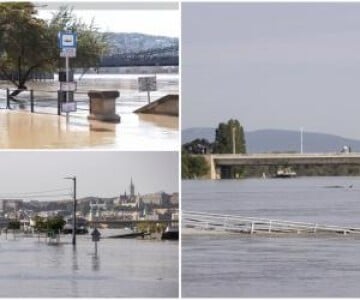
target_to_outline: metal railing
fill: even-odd
[[[262,233],[272,234],[279,233],[313,234],[327,233],[336,234],[360,234],[360,228],[348,227],[344,226],[324,225],[316,223],[296,222],[254,217],[247,217],[235,215],[226,215],[187,211],[183,211],[182,216],[182,226],[185,228],[190,228],[202,231],[217,231],[222,232],[245,233],[251,234]]]
[[[58,91],[50,90],[43,90],[39,89],[35,90],[24,90],[19,94],[15,96],[11,96],[11,93],[16,90],[7,88],[5,89],[0,89],[0,109],[9,109],[14,110],[19,109],[33,113],[54,114],[61,115],[61,101],[58,95]],[[80,91],[75,93],[74,100],[77,104],[77,111],[89,111],[89,100],[86,91]]]

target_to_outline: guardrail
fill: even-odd
[[[247,217],[235,215],[225,215],[206,213],[187,211],[183,211],[182,216],[182,224],[184,228],[190,228],[201,231],[213,231],[239,233],[247,233],[249,234],[264,233],[270,234],[281,233],[312,234],[326,233],[347,235],[348,234],[360,234],[360,228],[336,226],[332,225],[324,225],[316,223],[297,222],[253,217]]]

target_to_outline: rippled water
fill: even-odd
[[[270,237],[242,235],[183,235],[182,246],[182,295],[186,297],[193,296],[220,297],[354,297],[360,296],[360,239],[350,236],[315,237],[315,236]],[[282,220],[318,222],[319,224],[360,226],[360,177],[328,177],[320,178],[308,177],[292,179],[253,179],[237,181],[184,181],[182,185],[182,209],[187,210],[203,211],[275,218]]]
[[[98,244],[98,253],[95,257],[94,245],[89,236],[80,236],[75,250],[72,245],[70,236],[62,236],[60,245],[47,245],[43,239],[14,237],[9,233],[6,241],[4,233],[0,237],[0,297],[176,297],[178,293],[178,242],[172,242],[129,239],[102,239]]]

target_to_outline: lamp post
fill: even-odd
[[[233,150],[233,154],[237,153],[236,152],[235,137],[235,128],[233,125],[232,130],[232,138]]]
[[[76,243],[76,227],[77,229],[76,216],[77,205],[76,196],[76,191],[77,185],[76,187],[77,181],[76,175],[72,177],[66,177],[63,179],[68,179],[73,181],[73,221],[72,238],[72,243],[75,247]]]
[[[303,154],[303,127],[301,127],[300,130],[300,153]]]

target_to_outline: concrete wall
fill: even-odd
[[[167,95],[136,110],[135,113],[154,114],[166,115],[171,116],[178,116],[179,114],[179,99],[178,95],[174,95],[169,94],[171,95]]]

